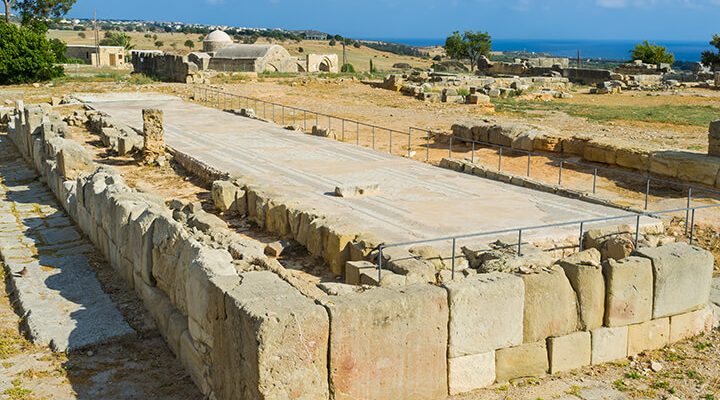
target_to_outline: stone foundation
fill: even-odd
[[[708,291],[712,277],[712,257],[702,249],[682,244],[639,250],[620,265],[609,261],[598,267],[597,256],[568,258],[546,271],[479,274],[475,269],[442,286],[427,283],[443,260],[429,248],[395,249],[384,254],[385,264],[403,282],[387,287],[362,289],[347,285],[335,295],[318,294],[289,280],[279,268],[263,270],[257,266],[272,262],[237,243],[207,239],[231,235],[220,220],[189,205],[171,204],[171,209],[155,197],[132,190],[114,170],[86,163],[82,148],[66,152],[76,144],[63,137],[61,124],[53,129],[51,111],[34,105],[14,113],[8,133],[27,160],[35,165],[75,222],[144,301],[166,341],[204,394],[220,399],[250,398],[271,399],[438,399],[520,377],[542,375],[620,359],[707,331],[715,324]],[[227,203],[226,209],[243,213],[271,232],[294,239],[322,258],[340,275],[353,269],[354,281],[369,276],[360,262],[347,267],[346,261],[370,258],[375,245],[371,239],[338,221],[331,221],[240,179],[214,187],[216,201]],[[648,297],[627,294],[629,284],[644,288],[652,295],[653,313],[647,313]],[[187,223],[173,216],[185,212]],[[72,180],[60,171],[72,171]]]

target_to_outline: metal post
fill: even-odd
[[[687,208],[686,212],[685,225],[685,235],[688,235],[689,231],[689,226],[690,212],[692,197],[692,188],[690,185],[688,188]]]
[[[263,101],[263,119],[267,119],[266,116],[266,102]]]
[[[581,222],[580,225],[579,247],[579,251],[582,252],[583,250],[583,245],[584,227],[584,222]]]
[[[374,151],[375,147],[375,126],[372,126],[372,148]]]
[[[223,109],[224,111],[227,107],[227,94],[225,93],[223,93]]]
[[[359,133],[360,135],[359,128],[359,122],[356,122],[356,145],[359,145]]]
[[[306,133],[307,131],[307,111],[305,110],[303,110],[303,129]]]
[[[281,119],[282,125],[285,125],[285,106],[283,105],[281,105]]]
[[[345,119],[341,119],[341,141],[345,142],[344,141],[345,131]]]
[[[597,175],[598,169],[596,168],[594,168],[593,179],[593,189],[592,189],[593,194],[596,194],[597,182]]]
[[[528,151],[527,169],[527,177],[530,177],[531,173],[531,153],[529,152]]]
[[[411,151],[412,143],[411,141],[412,137],[411,136],[412,128],[409,128],[408,133],[408,142],[407,157],[410,158],[411,158]]]
[[[475,147],[475,143],[476,142],[472,141],[471,158],[471,163],[474,163],[474,157]]]
[[[694,239],[694,229],[695,213],[696,209],[692,209],[691,217],[690,236],[690,243],[692,246]]]
[[[388,130],[389,134],[389,153],[392,154],[392,130],[390,129]]]
[[[452,253],[451,272],[451,279],[454,280],[455,278],[455,258],[456,242],[456,238],[453,238],[452,243]]]
[[[517,253],[519,257],[522,257],[522,229],[519,229],[518,232],[518,238]]]
[[[378,284],[380,283],[382,275],[382,271],[383,253],[383,248],[381,245],[379,248],[378,271]]]
[[[429,156],[430,138],[430,131],[427,132],[426,143],[426,162],[429,162]]]
[[[331,116],[328,116],[328,134],[330,133],[331,129]]]
[[[635,248],[638,248],[639,246],[639,242],[640,226],[640,222],[641,216],[639,213],[636,218],[636,223],[635,242]]]
[[[498,171],[501,171],[502,169],[502,159],[503,149],[504,148],[500,147],[499,152],[498,167]]]
[[[453,136],[450,136],[449,147],[449,153],[448,157],[451,158],[452,158],[452,150],[453,140]]]
[[[560,163],[559,168],[559,172],[558,185],[561,186],[562,184],[562,176],[563,172],[564,160],[561,160]]]
[[[319,116],[317,112],[315,113],[316,115],[316,119],[315,119],[316,121],[315,126],[319,128]]]
[[[275,124],[275,104],[273,103],[271,103],[272,115],[272,120]]]
[[[643,208],[647,211],[648,210],[649,202],[650,187],[651,183],[651,179],[649,178],[648,177],[646,185],[645,198],[645,208]]]

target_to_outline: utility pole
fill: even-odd
[[[93,14],[94,36],[95,40],[96,56],[96,67],[100,67],[100,52],[99,37],[99,33],[97,21],[97,14],[96,9],[94,9]]]
[[[577,60],[578,68],[581,68],[581,53],[580,49],[578,49],[577,54]]]
[[[346,45],[344,37],[342,42],[343,48],[343,62],[342,64],[344,67],[347,63],[346,46]]]

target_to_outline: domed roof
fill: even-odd
[[[281,46],[275,45],[242,44],[233,44],[220,50],[215,54],[215,58],[234,59],[255,59],[265,57],[271,49],[278,48],[285,50]]]
[[[215,30],[209,34],[208,35],[204,40],[206,42],[228,42],[232,43],[232,39],[231,38],[228,34],[223,31],[219,30]]]

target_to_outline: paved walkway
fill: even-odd
[[[34,343],[50,346],[55,351],[74,350],[132,335],[136,332],[128,325],[110,298],[102,289],[86,255],[94,251],[92,245],[81,237],[69,218],[55,201],[53,195],[45,185],[37,180],[37,175],[22,158],[6,135],[0,135],[0,252],[16,302],[16,307]]]
[[[244,118],[170,97],[144,94],[118,94],[107,95],[85,95],[79,96],[94,107],[137,129],[142,129],[141,109],[158,108],[165,112],[166,142],[171,146],[233,176],[246,176],[288,198],[314,206],[323,215],[350,221],[362,232],[372,232],[385,243],[447,236],[626,214],[622,211],[441,169],[433,166],[381,153],[351,144],[289,131],[270,123]],[[336,186],[357,183],[380,183],[380,194],[361,198],[340,198],[330,195]],[[570,237],[578,235],[579,227],[551,229],[524,234],[527,238]],[[634,223],[633,218],[621,223]]]

